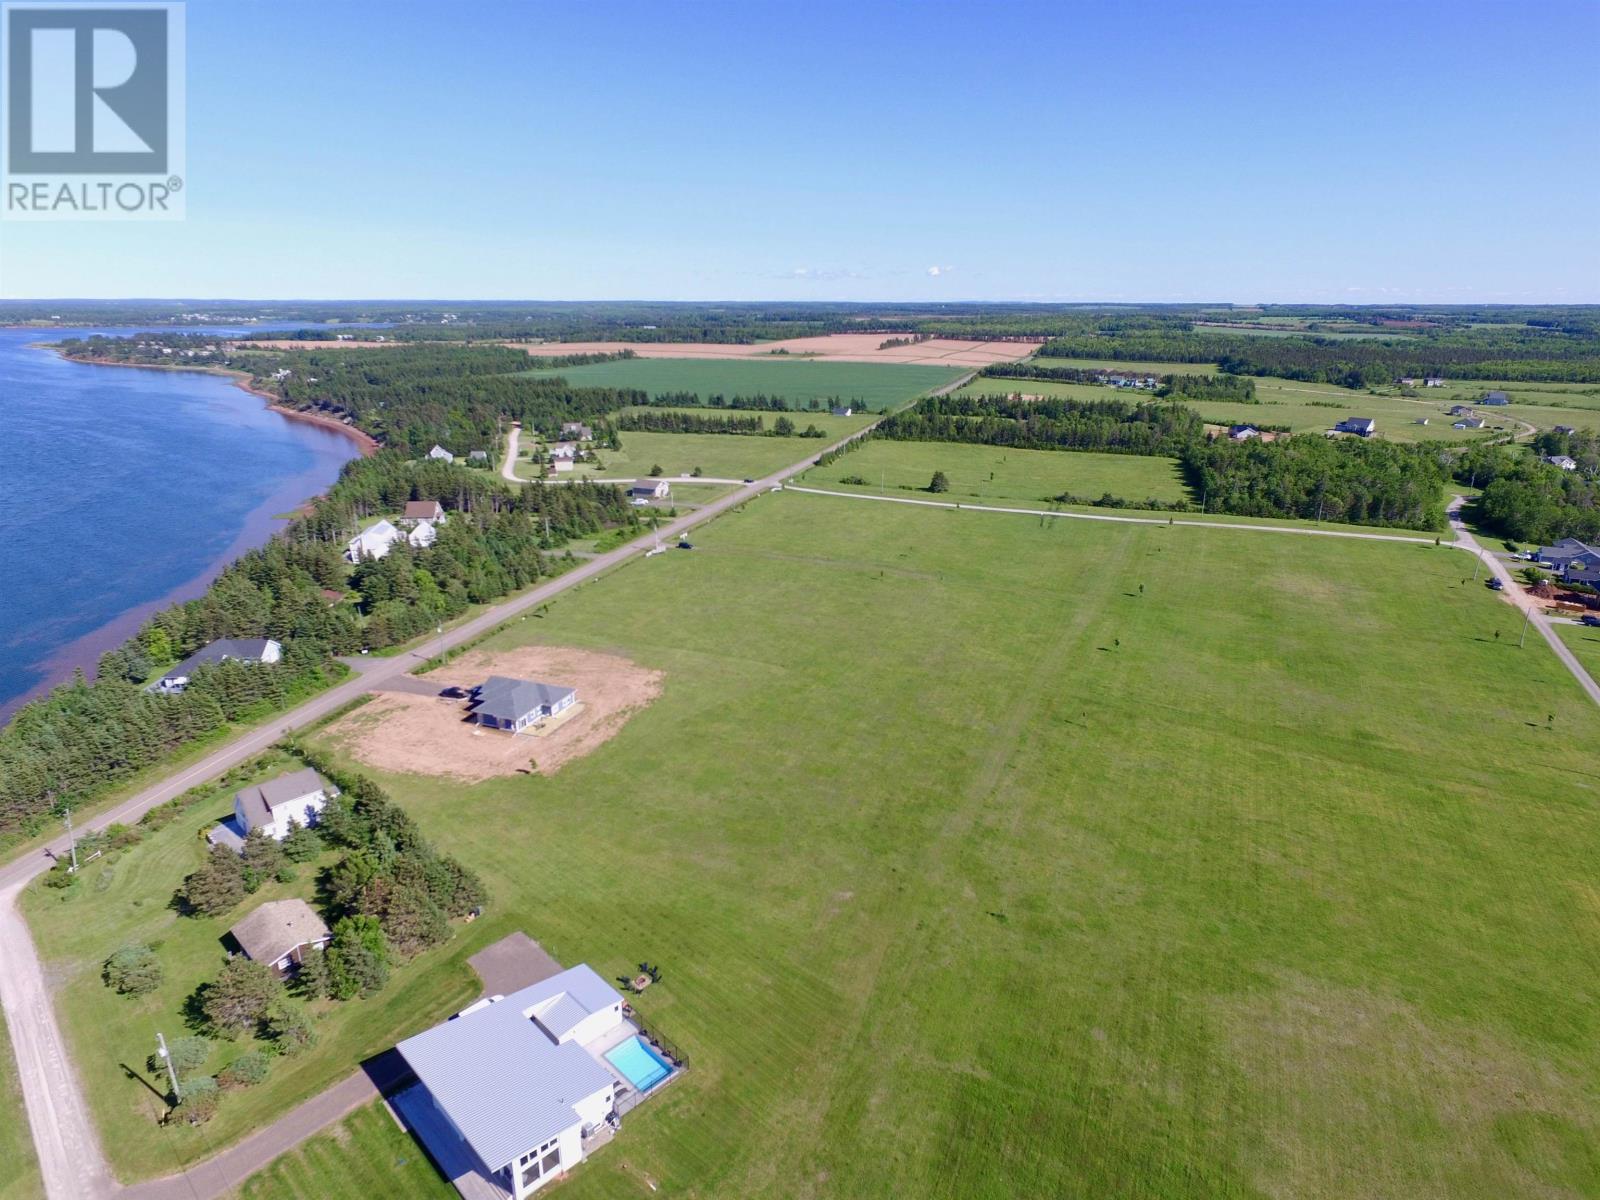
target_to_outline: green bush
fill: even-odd
[[[201,1076],[182,1082],[182,1098],[173,1111],[174,1117],[190,1125],[203,1124],[215,1115],[221,1100],[220,1090],[216,1079],[208,1076]]]
[[[226,1066],[218,1075],[218,1083],[225,1088],[241,1088],[255,1085],[265,1081],[270,1069],[270,1060],[267,1055],[258,1050],[252,1050],[245,1053]]]
[[[107,959],[103,968],[103,977],[106,983],[120,993],[135,996],[147,994],[160,986],[163,976],[162,964],[151,947],[143,944],[129,944],[120,948]]]
[[[206,1062],[212,1052],[212,1044],[207,1038],[200,1036],[184,1036],[169,1044],[168,1049],[172,1066],[182,1081],[187,1073],[199,1070]],[[165,1075],[168,1065],[156,1054],[151,1054],[147,1060],[147,1068],[152,1075]]]

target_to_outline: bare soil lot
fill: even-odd
[[[977,367],[1023,359],[1037,348],[1033,343],[934,339],[911,345],[880,349],[882,343],[897,335],[876,333],[872,334],[838,334],[750,344],[585,342],[545,343],[522,347],[532,356],[555,356],[597,353],[615,353],[630,348],[638,357],[719,359],[775,356],[775,351],[785,351],[787,356],[804,356],[836,361]]]
[[[450,687],[469,688],[496,674],[574,687],[578,694],[578,710],[544,732],[515,735],[482,729],[467,720],[466,701],[399,693],[383,693],[330,727],[328,738],[361,762],[384,771],[450,778],[472,783],[533,770],[545,776],[590,753],[617,734],[630,716],[660,696],[663,674],[620,657],[569,648],[533,646],[495,653],[474,652],[428,674],[425,681],[441,690]]]

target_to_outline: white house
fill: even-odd
[[[561,428],[561,436],[581,442],[594,440],[592,428],[580,422],[564,422]]]
[[[291,821],[307,827],[315,825],[329,797],[338,795],[338,791],[311,768],[304,768],[240,790],[235,797],[233,822],[241,839],[258,828],[277,841],[288,836]]]
[[[1260,437],[1260,431],[1249,425],[1235,425],[1230,427],[1228,434],[1229,440],[1242,441]]]
[[[670,495],[670,487],[666,479],[656,478],[637,479],[629,490],[630,499],[636,504],[645,504],[653,500],[667,499]]]
[[[397,520],[400,525],[412,525],[425,521],[434,524],[442,524],[446,521],[445,511],[437,500],[413,500],[406,503],[402,516]]]
[[[551,444],[548,453],[548,457],[552,463],[564,460],[570,462],[575,461],[578,453],[578,448],[575,443],[563,441]]]
[[[387,519],[382,519],[362,531],[348,543],[344,556],[348,562],[359,563],[365,558],[380,559],[387,555],[397,541],[403,539],[416,548],[424,548],[433,544],[437,537],[433,522],[419,519],[409,531],[403,531]]]
[[[853,415],[854,409],[852,405],[843,405],[841,406],[833,406],[830,410],[830,415],[836,417],[848,417]]]
[[[187,657],[149,686],[146,690],[172,694],[181,693],[188,684],[193,673],[199,666],[231,660],[252,663],[275,664],[281,660],[282,646],[277,640],[264,638],[247,639],[221,639],[214,641]]]
[[[1426,376],[1424,382],[1426,387],[1443,387],[1447,384],[1443,377],[1435,376]]]
[[[1544,462],[1566,471],[1573,471],[1577,469],[1577,462],[1569,456],[1563,455],[1551,455],[1544,458]]]
[[[442,461],[446,463],[453,463],[454,459],[454,455],[436,443],[428,453],[427,457],[431,459]]]
[[[1340,421],[1334,427],[1335,432],[1342,432],[1364,437],[1370,437],[1375,433],[1376,427],[1375,419],[1362,417],[1351,417]]]
[[[302,964],[307,953],[321,952],[331,940],[331,933],[327,925],[303,899],[293,898],[263,903],[228,931],[248,959],[270,965],[279,975],[286,975]]]
[[[581,1163],[595,1136],[620,1120],[615,1111],[618,1097],[655,1086],[656,1078],[632,1088],[633,1077],[614,1061],[622,1054],[660,1064],[669,1076],[673,1068],[638,1041],[634,1027],[624,1019],[622,997],[589,966],[580,964],[524,989],[479,1005],[398,1044],[397,1050],[419,1082],[396,1097],[393,1103],[434,1160],[464,1195],[489,1195],[493,1187],[521,1200]]]

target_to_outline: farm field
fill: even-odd
[[[313,897],[317,870],[338,858],[335,851],[300,867],[294,883],[269,882],[230,911],[218,917],[181,917],[168,905],[176,888],[205,856],[200,833],[232,809],[232,793],[245,783],[299,764],[279,754],[270,769],[238,777],[136,846],[86,866],[76,888],[55,891],[36,882],[22,894],[21,905],[48,971],[59,986],[57,1011],[112,1166],[124,1180],[162,1175],[210,1154],[356,1070],[360,1060],[392,1044],[391,1029],[430,1023],[438,1011],[454,1011],[478,993],[477,980],[452,942],[396,969],[385,989],[372,999],[339,1003],[320,1001],[312,1009],[318,1044],[296,1057],[276,1059],[265,1083],[226,1095],[217,1116],[203,1127],[155,1123],[166,1108],[161,1081],[144,1070],[159,1029],[170,1041],[193,1032],[182,1017],[186,1000],[198,985],[214,979],[226,958],[221,935],[261,902],[290,896]],[[141,998],[119,995],[101,981],[102,962],[121,945],[139,942],[157,946],[165,976],[160,988]],[[256,1043],[217,1041],[202,1072],[210,1075]]]
[[[23,1099],[17,1077],[16,1061],[4,1021],[0,1021],[0,1200],[32,1200],[41,1193],[42,1188]]]
[[[535,370],[531,374],[561,376],[575,386],[603,386],[641,389],[653,395],[691,391],[707,398],[713,394],[782,396],[800,409],[813,399],[859,401],[875,412],[891,408],[962,377],[963,369],[937,366],[836,362],[799,358],[696,360],[636,358],[555,370]]]
[[[840,333],[748,343],[590,342],[513,343],[533,357],[616,352],[629,349],[640,358],[664,359],[723,360],[791,358],[823,359],[835,362],[890,363],[960,367],[966,369],[1023,358],[1036,348],[1037,342],[988,341],[953,338],[933,338],[907,345],[884,347],[886,340],[912,337],[910,333]]]
[[[645,957],[663,970],[640,1010],[688,1053],[691,1069],[562,1186],[573,1199],[633,1194],[646,1175],[666,1194],[712,1197],[1239,1197],[1580,1197],[1600,1189],[1597,1031],[1600,947],[1588,885],[1600,839],[1595,807],[1600,718],[1547,648],[1514,649],[1518,613],[1479,586],[1462,586],[1459,554],[1429,546],[1017,519],[777,494],[696,534],[700,549],[626,567],[483,644],[487,653],[535,642],[607,651],[664,673],[663,694],[600,751],[547,778],[515,775],[467,787],[422,775],[379,776],[433,839],[483,872],[492,898],[485,918],[458,932],[439,965],[521,927],[559,958],[617,976]],[[452,1010],[440,995],[432,1013],[374,1011],[372,1041],[408,1033]],[[1559,797],[1548,786],[1552,748],[1563,762]]]
[[[887,492],[926,488],[934,470],[943,470],[950,480],[950,492],[930,498],[1041,506],[1063,492],[1090,499],[1106,494],[1137,500],[1181,501],[1189,498],[1177,461],[1169,458],[1084,452],[1025,450],[953,443],[927,443],[874,439],[824,467],[812,468],[800,482],[813,486],[831,487],[853,477],[866,478],[868,487]]]
[[[706,476],[721,478],[758,478],[799,461],[809,453],[818,455],[831,444],[831,440],[719,434],[687,434],[626,432],[621,434],[622,450],[597,449],[598,465],[580,464],[571,477],[594,475],[613,478],[625,476],[644,477],[657,465],[667,477],[690,473],[698,466]],[[519,459],[515,469],[520,478],[537,478],[539,469],[530,459]]]

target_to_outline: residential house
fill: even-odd
[[[1565,538],[1550,546],[1542,546],[1532,553],[1532,557],[1535,562],[1563,573],[1569,563],[1577,559],[1587,561],[1592,558],[1600,561],[1600,554],[1578,538]]]
[[[469,464],[481,464],[485,465],[489,462],[489,457],[487,452],[483,450],[474,450],[469,453],[468,458]]]
[[[1486,406],[1505,406],[1511,404],[1508,395],[1503,391],[1488,391],[1482,398],[1481,403]]]
[[[1577,462],[1568,455],[1551,455],[1543,457],[1544,462],[1566,471],[1573,471],[1577,469]]]
[[[1425,426],[1430,423],[1430,418],[1426,417],[1420,417],[1415,420],[1414,424]]]
[[[397,1051],[418,1081],[393,1099],[397,1110],[462,1196],[506,1195],[522,1200],[582,1162],[595,1137],[619,1122],[617,1099],[634,1088],[606,1056],[632,1044],[636,1029],[624,1018],[622,997],[587,965],[580,964],[524,989],[484,1002],[398,1044]]]
[[[445,511],[437,500],[413,500],[406,503],[402,516],[397,519],[399,524],[409,526],[424,521],[440,525],[446,521]]]
[[[145,689],[170,694],[181,693],[198,667],[230,660],[251,663],[275,664],[282,659],[282,646],[277,640],[264,638],[222,639],[212,642],[184,659]]]
[[[561,435],[563,439],[569,439],[579,442],[594,441],[593,429],[589,426],[580,422],[564,422],[561,428]]]
[[[1570,435],[1575,433],[1575,427],[1564,425],[1554,425],[1551,431],[1558,435]]]
[[[572,442],[565,441],[553,443],[549,446],[548,455],[551,462],[555,463],[560,461],[575,462],[579,451],[578,446]]]
[[[664,500],[670,496],[670,488],[666,479],[654,478],[636,479],[628,494],[635,505],[642,505],[654,500]]]
[[[1398,386],[1409,388],[1415,388],[1420,381],[1414,377],[1401,377],[1398,381]]]
[[[330,928],[303,899],[293,898],[263,903],[230,929],[229,934],[247,958],[270,966],[281,975],[287,975],[302,963],[308,953],[321,952],[331,940]]]
[[[1249,425],[1232,425],[1228,432],[1228,437],[1236,442],[1260,437],[1260,431]]]
[[[830,415],[836,417],[848,417],[853,415],[854,409],[852,405],[837,405],[830,408]]]
[[[1424,380],[1425,387],[1433,388],[1446,386],[1446,381],[1443,377],[1435,376],[1427,376]]]
[[[575,462],[569,458],[554,459],[550,465],[551,469],[557,473],[570,472],[575,469]]]
[[[1334,427],[1335,432],[1347,433],[1363,437],[1370,437],[1375,433],[1376,427],[1375,419],[1362,417],[1352,417],[1340,421]]]
[[[281,841],[289,835],[291,821],[305,827],[315,826],[328,799],[339,794],[339,790],[326,781],[313,768],[303,768],[242,789],[235,794],[233,823],[241,839],[258,828],[275,840]]]
[[[468,708],[472,718],[481,726],[515,733],[565,712],[577,702],[577,694],[573,688],[500,676],[493,676],[471,690]]]
[[[1473,415],[1467,415],[1453,423],[1452,429],[1476,429],[1483,428],[1485,424],[1484,419]]]
[[[365,559],[381,559],[389,553],[395,543],[403,539],[415,548],[425,548],[432,545],[437,539],[437,532],[432,521],[418,520],[409,531],[403,531],[387,519],[382,519],[362,531],[348,542],[344,556],[350,563],[358,563]]]
[[[1454,404],[1448,410],[1448,415],[1455,416],[1472,415],[1474,410],[1470,405]]]
[[[454,459],[454,455],[436,443],[428,453],[428,458],[449,463],[453,463]]]

